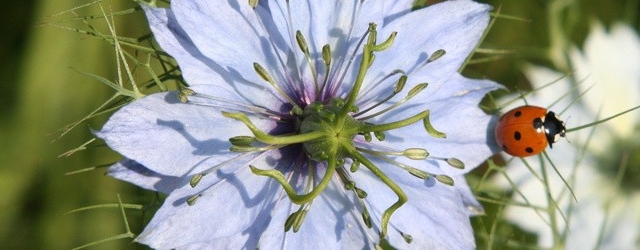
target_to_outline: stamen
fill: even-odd
[[[421,179],[426,180],[431,177],[435,177],[437,175],[430,173],[426,172],[418,169],[399,162],[393,160],[384,155],[403,155],[399,152],[387,152],[375,151],[361,148],[357,148],[357,150],[368,154],[376,157],[386,162],[398,167],[402,168],[410,174]]]
[[[254,69],[259,76],[268,83],[275,89],[279,92],[281,96],[285,98],[293,107],[301,110],[298,106],[296,102],[283,90],[280,87],[273,79],[270,75],[266,70],[266,69],[256,62],[253,63]]]
[[[465,164],[463,162],[456,158],[449,158],[445,160],[449,165],[455,168],[462,169],[464,169],[465,168]]]
[[[269,145],[261,147],[250,146],[243,146],[233,145],[228,149],[232,152],[236,152],[240,153],[247,152],[263,152],[279,148],[283,145]]]
[[[343,166],[337,169],[337,172],[342,182],[345,183],[345,189],[354,191],[362,208],[361,215],[365,224],[368,228],[372,228],[371,217],[369,213],[363,200],[368,195],[365,191],[359,188],[357,188],[355,182],[351,180],[351,179]]]
[[[427,61],[427,63],[433,62],[434,61],[440,58],[446,54],[446,51],[442,49],[438,49],[440,50],[437,50],[431,55]]]
[[[430,178],[430,174],[424,171],[417,169],[413,167],[408,167],[404,169],[406,170],[412,175],[421,179],[426,180]]]
[[[322,51],[322,57],[324,62],[325,68],[325,70],[324,77],[322,85],[320,89],[321,90],[320,94],[324,92],[327,85],[331,70],[332,55],[330,46],[327,44],[323,46]]]
[[[253,152],[249,153],[245,153],[236,157],[231,158],[226,161],[214,166],[213,167],[194,175],[190,180],[190,184],[192,188],[198,185],[202,179],[204,177],[210,173],[219,169],[227,164],[232,162],[236,162],[245,157],[252,156]]]
[[[253,143],[256,142],[256,138],[255,137],[247,136],[237,136],[229,139],[230,143],[235,146],[249,146]]]
[[[378,112],[368,116],[359,118],[361,120],[366,120],[374,117],[387,112],[393,109],[406,102],[417,95],[420,92],[425,89],[428,85],[427,83],[420,83],[422,84],[418,84],[411,89],[407,94],[407,96],[398,102]]]
[[[305,205],[300,206],[298,210],[290,215],[285,222],[284,227],[284,231],[287,232],[292,228],[294,233],[297,232],[300,228],[304,220],[305,219],[309,209],[309,206],[305,204]]]
[[[199,198],[203,195],[200,194],[195,194],[197,195],[194,195],[188,198],[187,201],[188,206],[193,206],[197,200]]]
[[[249,6],[252,8],[256,8],[259,3],[259,0],[249,0]]]
[[[422,160],[426,159],[429,155],[429,153],[426,149],[418,148],[410,148],[403,151],[402,155],[410,159],[415,160]]]
[[[310,54],[308,46],[306,41],[300,30],[297,30],[296,33],[295,37],[298,45],[300,49],[303,53],[304,54],[312,74],[313,80],[314,82],[315,92],[317,96],[320,94],[320,90],[317,78],[317,73],[315,68],[315,64],[314,64]]]
[[[380,131],[376,131],[372,133],[374,134],[374,135],[378,141],[384,141],[386,137],[384,133],[385,132]]]
[[[195,94],[196,93],[192,90],[188,88],[182,88],[178,94],[178,98],[181,103],[185,103],[189,101],[188,96],[191,96]]]
[[[359,161],[355,160],[353,160],[351,165],[350,168],[350,172],[354,173],[355,172],[359,169],[360,163]]]
[[[280,112],[275,112],[262,107],[257,106],[245,103],[209,95],[194,92],[192,96],[210,100],[214,101],[215,103],[206,102],[198,101],[197,99],[191,98],[188,99],[188,103],[201,106],[210,107],[214,107],[220,109],[239,111],[274,120],[281,120],[282,118]]]
[[[404,232],[400,232],[401,237],[402,236],[406,243],[411,244],[413,240],[413,237],[411,235],[403,233]]]
[[[382,104],[386,102],[392,98],[397,94],[402,91],[405,85],[408,78],[406,75],[402,75],[396,83],[394,90],[391,94],[382,100],[376,103],[370,107],[364,110],[359,112],[356,114],[354,114],[354,117],[357,117],[372,110]],[[396,71],[395,73],[390,74],[384,78],[386,79],[391,76],[395,74],[400,73],[400,71]],[[359,118],[361,120],[365,120],[367,119]],[[381,82],[384,80],[380,81]]]
[[[362,206],[362,211],[361,213],[363,221],[365,224],[367,228],[372,228],[372,225],[370,213],[369,213],[367,208],[365,207],[367,206]]]
[[[370,41],[375,40],[370,38],[368,43],[364,45],[360,68],[357,77],[353,86],[347,96],[345,107],[341,111],[338,116],[338,124],[344,124],[344,119],[346,118],[347,114],[354,105],[357,97],[362,86],[365,77],[372,59],[372,53],[375,52],[381,51],[390,47],[394,40],[397,32],[393,32],[382,44],[377,45],[370,43]],[[369,37],[372,37],[372,33],[374,33],[376,25],[372,23],[369,28]],[[338,131],[342,129],[342,127],[338,127]]]
[[[190,182],[190,186],[193,188],[197,186],[196,185],[201,181],[202,177],[204,177],[204,175],[200,173],[195,175],[191,178]]]

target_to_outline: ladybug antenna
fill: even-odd
[[[640,105],[626,110],[617,114],[600,120],[583,125],[576,127],[568,129],[567,128],[565,132],[567,133],[577,131],[586,128],[602,123],[606,122],[617,117],[625,114],[640,108]]]
[[[572,116],[568,115],[564,122],[565,122],[565,127],[566,125],[567,123],[568,125],[568,122],[571,117]],[[563,136],[565,140],[569,143],[571,143],[571,140],[570,142],[569,137],[565,136]],[[565,135],[567,131],[565,129]]]

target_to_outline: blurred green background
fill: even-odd
[[[72,18],[74,14],[81,16],[102,14],[99,6],[94,4],[78,9],[74,12],[63,12],[89,3],[89,1],[73,0],[23,1],[5,1],[0,21],[0,87],[0,247],[4,249],[68,249],[127,232],[119,209],[99,209],[67,214],[71,210],[94,205],[118,203],[118,193],[126,203],[148,203],[152,194],[105,176],[103,168],[73,175],[66,173],[89,167],[112,163],[119,157],[105,148],[94,148],[76,153],[69,157],[58,157],[63,153],[79,146],[92,138],[91,129],[99,129],[108,116],[101,116],[82,124],[60,139],[59,136],[65,126],[82,118],[100,105],[114,93],[112,89],[77,71],[88,72],[113,80],[117,79],[116,59],[113,47],[108,43],[91,36],[46,25],[59,20]],[[638,28],[638,1],[603,1],[593,0],[571,1],[515,0],[492,1],[485,1],[500,9],[500,13],[525,20],[498,19],[483,44],[483,48],[510,50],[514,52],[484,63],[472,65],[465,70],[467,75],[492,79],[509,86],[526,89],[527,83],[517,67],[525,60],[548,65],[549,32],[550,18],[559,18],[566,36],[578,45],[582,42],[591,23],[597,20],[607,24],[620,20]],[[148,33],[145,20],[140,11],[115,18],[116,31],[120,36],[139,37]],[[88,249],[125,249],[142,248],[127,238],[93,246]],[[136,4],[131,0],[102,1],[102,7],[108,12],[134,8]],[[132,230],[136,234],[141,228],[140,213],[128,210]],[[82,21],[77,20],[58,24],[70,27],[88,28]],[[91,21],[97,30],[108,33],[104,20]]]

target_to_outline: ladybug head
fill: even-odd
[[[564,123],[554,112],[550,111],[546,115],[544,121],[544,127],[547,141],[550,147],[552,147],[552,144],[558,141],[560,138],[565,136],[566,130]]]

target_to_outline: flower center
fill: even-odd
[[[334,98],[329,105],[325,105],[319,102],[312,103],[305,108],[303,117],[300,127],[300,133],[310,133],[316,131],[322,131],[325,135],[315,140],[308,141],[303,143],[305,149],[310,158],[317,161],[327,161],[331,156],[340,159],[348,156],[347,147],[354,151],[355,147],[353,141],[357,134],[361,132],[364,127],[365,123],[357,120],[348,115],[343,119],[336,119],[340,112],[344,107],[345,102],[339,98]]]
[[[370,24],[369,29],[361,41],[362,51],[360,64],[357,76],[345,98],[327,96],[323,94],[327,86],[327,77],[322,81],[317,81],[318,77],[314,77],[314,89],[318,100],[308,104],[296,102],[295,95],[289,96],[260,64],[254,63],[255,72],[285,98],[292,107],[287,120],[295,125],[294,133],[283,135],[272,135],[261,130],[242,112],[236,113],[222,112],[223,115],[241,122],[252,132],[253,136],[237,136],[229,139],[232,145],[230,150],[236,152],[257,152],[281,148],[290,145],[301,144],[305,150],[307,161],[304,165],[308,170],[304,172],[308,181],[303,194],[299,194],[279,169],[260,169],[264,166],[249,166],[254,174],[272,178],[280,184],[293,204],[300,205],[298,210],[290,215],[285,223],[285,231],[292,230],[297,233],[304,220],[314,199],[321,194],[333,178],[337,176],[347,190],[352,191],[361,204],[359,208],[364,223],[368,228],[372,228],[371,218],[364,200],[367,196],[366,191],[359,188],[350,176],[362,165],[395,193],[398,200],[384,211],[380,219],[380,238],[387,236],[387,227],[392,214],[407,201],[407,197],[401,188],[373,163],[367,156],[377,158],[403,169],[413,176],[426,180],[433,177],[439,182],[453,186],[453,179],[449,176],[430,173],[396,161],[391,157],[404,157],[414,160],[423,160],[427,158],[444,161],[455,168],[463,168],[465,164],[454,158],[431,157],[426,149],[418,148],[410,148],[397,152],[379,151],[357,147],[355,140],[359,134],[367,142],[372,142],[372,133],[377,140],[384,141],[386,131],[408,126],[422,121],[427,134],[444,139],[444,134],[434,129],[429,122],[429,109],[407,118],[393,122],[381,124],[372,124],[365,121],[397,107],[415,96],[427,87],[426,83],[417,84],[408,91],[406,98],[372,114],[367,113],[382,104],[375,104],[361,112],[355,104],[367,72],[374,61],[374,54],[390,47],[395,39],[395,31],[382,43],[376,43],[377,32],[375,24]],[[315,65],[312,61],[317,59],[310,56],[305,38],[297,31],[296,40],[300,49],[311,65]],[[407,80],[407,75],[401,75],[394,90],[383,102],[387,101],[403,90]],[[328,73],[331,65],[331,51],[329,45],[324,45],[322,56]],[[192,186],[197,185],[201,178],[212,171],[207,171],[194,175],[191,181]],[[444,50],[437,50],[425,63],[431,62],[444,55]],[[325,171],[320,181],[315,179],[315,167],[323,167]],[[198,94],[183,90],[180,94],[180,99],[185,102],[189,101],[189,95]],[[188,202],[192,205],[200,195],[194,195]],[[400,232],[409,243],[412,236]],[[351,165],[349,171],[345,167],[346,161],[350,161]],[[397,69],[390,77],[402,71]],[[316,69],[310,66],[313,73]]]

